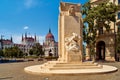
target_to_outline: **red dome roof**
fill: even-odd
[[[48,33],[46,36],[46,38],[53,38],[54,40],[54,35],[53,37],[52,33]]]
[[[49,33],[46,35],[46,39],[50,38],[54,39],[54,37],[52,33],[51,34],[51,29],[49,29]]]

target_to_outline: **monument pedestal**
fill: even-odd
[[[66,52],[68,59],[67,57],[67,62],[70,63],[75,63],[82,62],[82,56],[80,52],[74,52],[70,51],[72,52]]]

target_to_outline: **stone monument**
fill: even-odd
[[[82,43],[82,30],[83,26],[82,17],[80,10],[81,5],[80,4],[76,4],[68,3],[61,2],[60,5],[59,10],[60,8],[59,21],[59,29],[58,27],[59,35],[59,40],[58,38],[59,42],[58,40],[59,44],[59,61],[68,62],[82,62],[82,51],[83,53],[82,48],[83,50]],[[74,49],[76,50],[73,50]]]
[[[82,33],[83,27],[82,16],[80,10],[81,5],[80,4],[76,4],[70,3],[61,2],[60,5],[59,10],[60,8],[59,21],[58,25],[59,27],[58,29],[59,33],[59,37],[58,41],[59,45],[59,59],[56,61],[48,61],[48,62],[41,65],[37,65],[24,68],[25,71],[29,73],[40,74],[40,75],[45,74],[84,74],[101,73],[105,73],[117,71],[117,68],[115,67],[105,65],[101,65],[92,61],[83,61],[83,56],[82,37],[83,37]]]

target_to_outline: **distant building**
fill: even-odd
[[[36,34],[33,38],[32,36],[30,37],[27,36],[27,34],[26,32],[24,37],[22,34],[22,41],[21,39],[22,44],[27,45],[35,45],[33,44],[37,42],[36,38]]]
[[[11,39],[0,39],[0,49],[10,48],[14,46],[14,44],[11,36]]]
[[[22,52],[23,50],[23,52],[28,54],[26,51],[26,45],[20,44],[14,44],[14,46],[17,46]]]
[[[16,46],[20,48],[23,52],[28,54],[29,56],[29,50],[32,49],[32,48],[36,42],[37,44],[38,42],[36,38],[36,34],[33,38],[31,35],[31,37],[26,35],[28,34],[26,32],[24,37],[22,34],[22,37],[21,44],[14,44],[14,46]]]
[[[58,57],[58,42],[56,42],[52,33],[51,34],[51,29],[49,29],[49,31],[47,35],[46,34],[45,42],[43,42],[43,48],[45,55],[45,56],[49,56]]]

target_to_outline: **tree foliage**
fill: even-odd
[[[0,56],[4,56],[3,52],[4,51],[0,50]]]
[[[97,6],[89,2],[88,2],[82,6],[82,11],[84,24],[83,35],[84,43],[85,41],[90,48],[91,46],[90,50],[90,54],[95,53],[95,45],[96,41],[97,31],[98,30],[102,27],[102,28],[106,29],[107,32],[111,31],[110,30],[110,26],[111,28],[110,24],[111,22],[115,22],[116,18],[115,19],[116,15],[115,13],[118,9],[118,8],[115,4],[108,2],[108,0],[104,2],[103,2],[98,5]]]
[[[116,21],[116,17],[115,19],[116,15],[115,13],[118,9],[118,7],[114,4],[107,1],[103,2],[96,6],[89,2],[83,5],[82,12],[85,17],[84,18],[84,23],[87,23],[88,25],[88,26],[87,28],[84,24],[84,30],[85,28],[83,35],[84,33],[85,38],[84,36],[84,41],[89,44],[91,42],[90,40],[94,41],[92,42],[94,43],[95,38],[93,37],[95,37],[97,33],[97,29],[98,31],[100,27],[102,27],[106,29],[106,31],[108,31],[109,33],[110,28],[110,24],[111,22],[115,22]],[[92,34],[92,38],[90,37]]]
[[[38,56],[43,56],[44,54],[43,49],[42,51],[42,46],[38,43],[36,43],[29,52],[31,54]]]
[[[33,49],[30,49],[29,52],[30,55],[33,55]]]
[[[7,48],[3,49],[3,56],[6,57],[13,57],[18,58],[23,57],[23,52],[17,47],[10,47],[12,48]]]
[[[116,49],[117,53],[119,53],[120,55],[120,32],[118,32],[116,40],[117,45]]]

